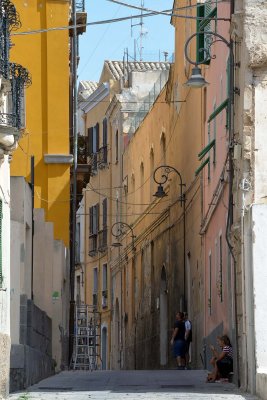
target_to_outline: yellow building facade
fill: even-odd
[[[31,156],[34,156],[35,194],[35,208],[44,208],[46,221],[53,222],[55,238],[64,241],[65,246],[69,248],[70,170],[70,163],[72,159],[69,154],[69,30],[63,30],[48,31],[42,33],[37,31],[58,27],[68,26],[70,14],[70,3],[64,0],[56,1],[13,1],[20,15],[22,26],[11,39],[15,45],[12,52],[12,58],[28,68],[31,72],[33,84],[27,92],[25,100],[26,108],[26,129],[18,147],[14,154],[10,172],[14,176],[23,176],[30,182],[31,166]],[[27,35],[20,35],[23,31]]]

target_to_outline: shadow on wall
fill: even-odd
[[[43,379],[54,374],[55,370],[55,363],[52,357],[52,322],[45,312],[40,309],[34,304],[32,300],[28,300],[26,295],[20,295],[20,344],[15,344],[11,346],[10,370],[10,392],[25,389],[31,385],[38,382]]]

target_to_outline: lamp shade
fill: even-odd
[[[195,66],[192,70],[192,74],[191,76],[185,84],[185,86],[191,87],[194,88],[201,88],[206,86],[210,84],[209,83],[205,81],[205,80],[201,73],[201,69],[197,66]]]
[[[162,185],[160,184],[158,187],[157,191],[153,196],[157,197],[158,198],[162,198],[167,196],[166,192],[164,190]]]

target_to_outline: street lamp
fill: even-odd
[[[167,181],[170,173],[174,172],[178,175],[180,182],[180,195],[179,199],[181,207],[183,207],[183,304],[183,308],[186,308],[185,300],[186,296],[186,260],[185,256],[186,250],[186,219],[185,206],[186,198],[182,188],[186,186],[183,182],[181,174],[178,170],[171,166],[165,165],[161,165],[155,169],[153,176],[154,181],[159,185],[156,192],[154,195],[155,197],[160,198],[167,196],[166,192],[164,190],[163,186]],[[156,176],[160,170],[162,171],[160,180],[157,179]]]
[[[112,236],[113,236],[117,239],[118,239],[125,233],[124,228],[128,228],[131,232],[132,244],[132,248],[135,252],[134,240],[136,237],[133,232],[133,231],[132,227],[128,224],[124,222],[117,222],[112,225],[111,232]],[[115,247],[121,247],[122,245],[122,244],[119,240],[116,242],[112,243],[112,246]]]
[[[209,60],[217,56],[211,56],[210,52],[211,46],[215,43],[220,41],[226,44],[230,51],[231,63],[233,59],[232,43],[227,41],[224,37],[217,33],[212,31],[203,31],[201,32],[197,32],[191,35],[187,40],[185,44],[184,50],[185,58],[189,63],[194,65],[191,76],[185,84],[186,86],[194,88],[201,88],[210,84],[205,80],[201,73],[201,69],[197,65],[204,64]],[[200,52],[204,54],[204,59],[201,61],[194,61],[189,57],[188,52],[188,48],[189,44],[194,37],[198,37],[201,35],[207,35],[208,41],[206,39],[207,47],[205,48],[199,49],[199,53]],[[216,39],[212,38],[215,37]]]
[[[163,186],[167,181],[170,173],[174,172],[179,176],[180,182],[180,201],[181,207],[185,202],[185,195],[183,192],[183,187],[186,185],[182,182],[182,178],[180,173],[178,170],[171,166],[165,165],[161,165],[155,169],[153,176],[154,181],[158,184],[158,187],[156,193],[152,196],[154,196],[158,198],[162,198],[167,196],[166,192],[164,190]],[[156,173],[161,170],[162,172],[161,179],[159,180],[155,177],[159,174]]]

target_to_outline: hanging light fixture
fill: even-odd
[[[196,88],[201,88],[206,86],[209,85],[209,84],[202,75],[201,70],[198,66],[194,66],[196,67],[193,67],[191,76],[188,80],[184,85],[189,87]]]

